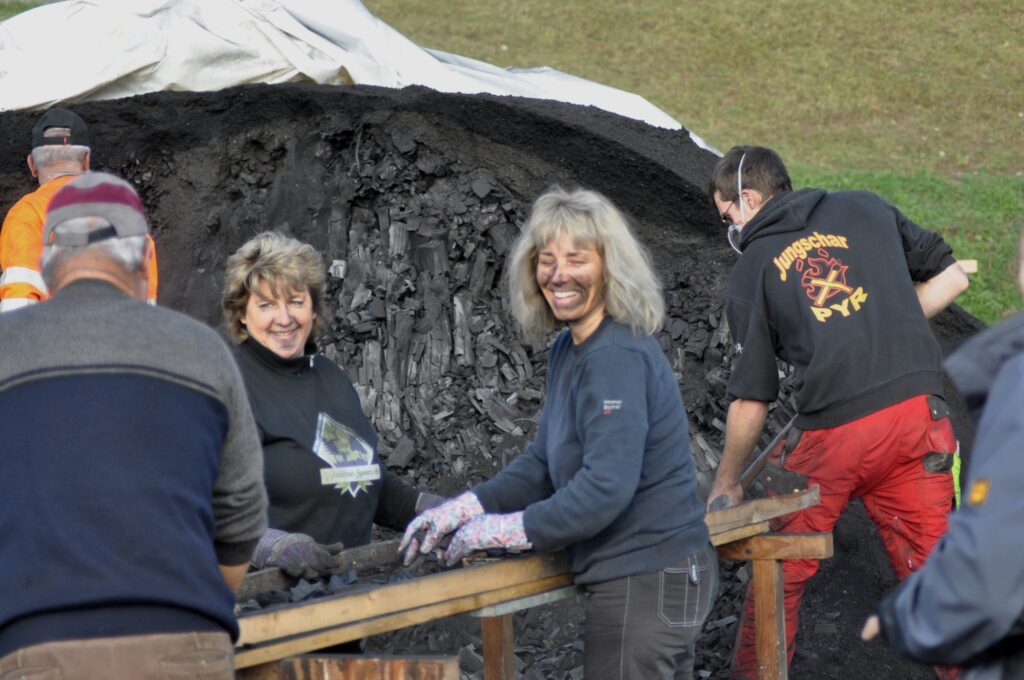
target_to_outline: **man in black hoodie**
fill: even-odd
[[[734,504],[743,498],[738,478],[765,424],[769,404],[778,396],[779,374],[776,357],[794,366],[798,440],[791,436],[784,468],[808,476],[808,484],[820,485],[821,504],[784,518],[781,529],[788,532],[829,532],[851,498],[860,498],[879,531],[899,579],[919,568],[944,530],[953,495],[951,468],[956,441],[941,398],[941,351],[926,320],[951,303],[967,286],[967,279],[941,237],[920,227],[878,196],[867,192],[794,191],[783,161],[771,148],[746,146],[733,148],[715,165],[709,190],[735,249],[741,253],[727,288],[726,313],[737,354],[730,382],[725,447],[709,499],[724,495]],[[790,560],[783,565],[788,655],[792,660],[801,595],[808,579],[818,570],[817,560]],[[748,594],[745,619],[740,629],[733,664],[733,678],[757,677],[752,594]]]

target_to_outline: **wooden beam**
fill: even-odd
[[[341,551],[336,557],[335,573],[343,573],[353,569],[369,569],[399,564],[399,556],[397,550],[400,539],[383,541]],[[276,567],[249,573],[236,593],[236,601],[243,602],[263,593],[291,588],[297,584],[300,579],[289,576]]]
[[[235,668],[244,668],[312,651],[333,645],[411,626],[437,619],[478,609],[482,607],[564,587],[572,581],[571,574],[563,573],[512,586],[501,588],[484,593],[465,596],[363,621],[357,621],[324,630],[319,630],[283,641],[275,640],[250,649],[235,648]]]
[[[816,485],[797,493],[774,496],[746,501],[734,506],[706,514],[705,521],[712,536],[716,534],[743,526],[772,519],[816,505],[820,502],[820,488]]]
[[[711,542],[713,546],[718,546],[722,545],[761,534],[767,533],[770,529],[769,522],[765,521],[736,528],[711,535]]]
[[[517,612],[526,609],[551,603],[581,594],[582,588],[574,585],[565,587],[494,605],[490,605],[474,611],[466,612],[468,616],[480,618],[494,617]]]
[[[482,625],[484,660],[484,680],[515,680],[514,636],[513,629],[513,619],[511,613],[499,616],[482,618]]]
[[[771,533],[756,536],[717,547],[719,556],[724,559],[739,560],[823,559],[833,556],[832,533],[811,533],[807,534],[791,533]]]
[[[784,601],[783,597],[781,561],[773,559],[759,559],[753,561],[753,577],[755,616],[755,633],[759,680],[787,680],[788,674]]]
[[[487,592],[503,586],[512,586],[556,575],[564,575],[564,586],[572,582],[565,553],[556,553],[503,559],[495,562],[446,571],[403,582],[369,588],[354,594],[342,594],[321,598],[307,605],[281,608],[241,616],[239,644],[251,644],[375,617],[468,595]]]
[[[366,680],[370,679],[389,680],[459,680],[460,674],[457,659],[449,657],[439,658],[417,658],[385,657],[379,658],[332,656],[306,656],[295,658],[289,658],[258,666],[239,670],[236,674],[237,680]]]

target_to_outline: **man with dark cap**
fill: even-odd
[[[32,150],[27,159],[29,171],[39,182],[39,188],[19,200],[9,211],[0,230],[0,270],[4,271],[0,279],[0,312],[9,311],[47,299],[48,290],[40,275],[39,259],[42,248],[42,231],[50,199],[66,184],[89,169],[91,156],[88,131],[85,123],[78,115],[68,109],[54,108],[44,113],[32,130]],[[151,242],[147,300],[155,304],[157,291],[157,275],[155,249]]]
[[[232,638],[238,637],[233,591],[242,580],[258,540],[267,527],[260,443],[243,384],[228,348],[213,330],[177,312],[146,304],[149,248],[148,227],[138,195],[127,182],[105,173],[87,172],[67,183],[52,199],[44,227],[41,278],[54,297],[49,302],[0,317],[0,430],[3,434],[4,465],[0,480],[0,565],[6,586],[0,602],[0,677],[22,677],[21,673],[66,679],[196,677],[233,678]]]

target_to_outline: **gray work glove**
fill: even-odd
[[[318,543],[310,536],[300,533],[291,533],[269,528],[258,543],[252,559],[252,564],[256,569],[279,568],[289,576],[301,578],[312,579],[334,571],[336,564],[334,556],[344,548],[342,543],[323,545]]]
[[[447,498],[427,492],[420,492],[417,498],[415,509],[415,514],[418,515],[425,511],[438,506],[449,500]]]

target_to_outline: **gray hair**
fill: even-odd
[[[576,245],[594,248],[601,254],[604,266],[603,272],[605,309],[609,316],[629,327],[637,334],[652,334],[661,327],[664,316],[664,302],[660,283],[652,268],[649,254],[633,234],[625,217],[607,198],[593,191],[580,189],[570,192],[554,186],[535,200],[530,216],[513,247],[508,261],[507,276],[511,312],[526,338],[532,341],[542,338],[545,333],[559,327],[559,323],[550,309],[536,281],[536,274],[539,250],[561,235],[568,235]]]
[[[71,163],[84,164],[86,157],[90,151],[89,147],[77,145],[47,145],[34,148],[31,152],[33,162],[38,169],[44,169],[59,163]]]
[[[119,238],[109,238],[84,246],[44,245],[40,261],[41,275],[48,288],[53,289],[53,275],[64,263],[81,254],[94,253],[100,254],[115,262],[127,273],[134,273],[141,270],[146,260],[147,252],[147,235]],[[69,220],[55,227],[54,231],[73,233],[87,233],[95,229],[98,222],[103,222],[97,218],[86,217]]]

